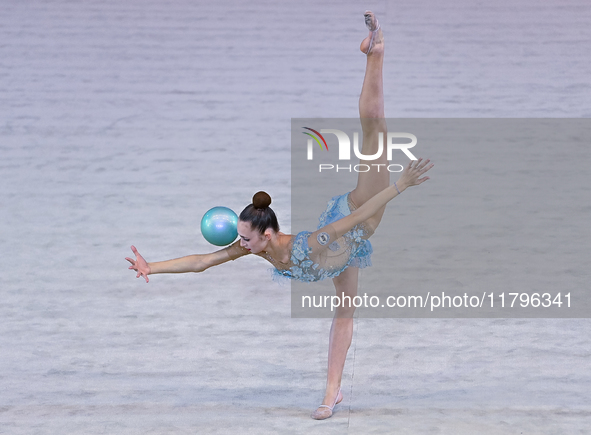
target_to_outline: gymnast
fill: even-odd
[[[252,204],[248,205],[240,214],[237,228],[240,239],[228,247],[209,254],[193,255],[161,262],[146,262],[134,246],[130,247],[137,259],[125,258],[132,264],[129,268],[137,272],[137,277],[143,277],[148,282],[148,274],[202,272],[209,268],[251,254],[264,258],[274,266],[274,273],[293,279],[309,282],[332,278],[337,297],[343,296],[352,298],[357,295],[359,269],[371,265],[370,258],[373,249],[368,239],[379,225],[387,203],[410,187],[418,185],[430,178],[423,176],[434,165],[428,160],[418,159],[410,161],[394,184],[390,185],[389,172],[374,170],[377,166],[370,166],[372,170],[359,173],[356,187],[351,192],[332,198],[329,202],[326,211],[321,215],[318,229],[314,232],[303,231],[294,236],[280,232],[276,215],[270,207],[271,197],[263,191],[254,195]],[[387,129],[385,121],[382,72],[384,51],[384,39],[378,20],[372,12],[366,11],[365,22],[370,34],[362,42],[360,48],[367,57],[366,71],[359,102],[359,110],[363,133],[362,155],[371,155],[377,153],[379,132],[387,138]],[[352,340],[354,307],[340,305],[335,312],[330,331],[328,355],[328,367],[325,395],[321,405],[310,416],[319,420],[328,418],[332,415],[335,405],[342,401],[341,382],[346,356]],[[361,164],[390,164],[384,151],[379,159],[370,161],[360,160]]]

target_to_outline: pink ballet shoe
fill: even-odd
[[[343,400],[343,395],[342,397],[341,389],[339,388],[335,401],[332,406],[325,405],[321,405],[311,414],[311,418],[318,420],[323,420],[328,418],[332,416],[334,407]]]
[[[368,49],[365,51],[361,50],[367,55],[371,52],[375,45],[382,42],[382,35],[378,32],[380,32],[380,25],[377,18],[372,12],[368,10],[364,14],[366,26],[371,33]]]

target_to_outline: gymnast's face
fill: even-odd
[[[237,226],[237,230],[240,237],[240,242],[241,246],[247,249],[252,253],[258,253],[265,250],[269,239],[265,234],[261,234],[256,230],[254,230],[249,222],[239,221]]]

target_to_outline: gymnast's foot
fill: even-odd
[[[311,414],[311,418],[318,420],[323,420],[328,418],[332,416],[334,407],[343,400],[343,396],[340,387],[339,389],[332,405],[333,406],[322,404]],[[326,402],[327,400],[326,396],[324,402]]]
[[[360,49],[362,52],[368,55],[382,55],[384,50],[384,40],[382,31],[378,21],[372,11],[366,11],[364,15],[366,25],[369,30],[369,36],[364,39],[361,44]]]

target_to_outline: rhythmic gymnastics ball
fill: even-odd
[[[201,221],[201,232],[205,239],[210,243],[217,246],[223,246],[228,245],[234,241],[237,237],[237,229],[238,217],[234,211],[226,207],[218,206],[207,211],[204,215]]]

